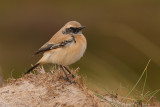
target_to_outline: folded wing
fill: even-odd
[[[51,50],[59,48],[62,48],[68,45],[73,42],[76,43],[75,39],[73,36],[71,39],[65,40],[61,42],[54,44],[46,44],[40,48],[37,52],[34,53],[34,55],[38,55],[37,54],[45,52]]]

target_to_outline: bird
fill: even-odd
[[[87,26],[82,26],[79,22],[75,21],[70,21],[66,23],[58,32],[54,34],[52,38],[42,46],[39,50],[34,53],[34,55],[41,54],[43,54],[42,58],[32,67],[27,71],[24,73],[26,74],[30,73],[32,71],[37,67],[44,64],[50,63],[54,64],[59,65],[62,70],[66,76],[67,80],[69,80],[68,76],[67,75],[66,71],[70,74],[72,74],[73,79],[74,77],[74,76],[67,67],[68,66],[78,61],[83,55],[84,54],[87,47],[87,42],[85,37],[82,32],[82,30]]]

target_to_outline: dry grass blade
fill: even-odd
[[[111,107],[117,107],[109,101],[101,95],[97,93],[94,93],[94,95],[95,95],[101,99],[105,101],[111,105]]]
[[[147,79],[147,71],[146,69],[146,74],[144,83],[142,91],[142,98],[144,94],[144,91]]]
[[[130,94],[131,94],[138,84],[142,78],[144,74],[147,70],[149,64],[151,60],[152,59],[150,59],[147,64],[143,72],[140,77],[136,83],[130,91],[124,98],[122,101],[123,103],[127,98]]]
[[[148,100],[146,103],[148,103],[159,91],[160,93],[160,89],[156,90],[155,90],[152,95]]]

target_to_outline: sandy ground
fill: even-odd
[[[114,99],[110,96],[102,97],[101,99],[101,96],[97,97],[97,95],[93,92],[88,89],[85,85],[82,78],[81,77],[76,75],[77,70],[73,71],[72,69],[72,74],[76,76],[73,79],[71,75],[68,75],[71,80],[73,83],[68,82],[65,77],[65,76],[62,71],[58,69],[54,70],[54,69],[50,72],[46,73],[43,68],[37,68],[37,74],[33,73],[20,77],[22,78],[16,79],[9,79],[9,80],[8,84],[0,88],[0,107],[132,107],[138,107],[133,103],[129,103],[125,104],[114,98]],[[160,107],[160,106],[151,106],[154,107]],[[152,107],[150,106],[144,106],[147,107]]]
[[[77,83],[71,83],[65,80],[64,75],[61,71],[57,70],[56,72],[44,73],[32,74],[26,75],[21,78],[17,79],[11,79],[11,81],[5,86],[1,88],[0,89],[0,107],[105,107],[110,105],[105,102],[106,101],[103,101],[97,97],[85,87],[80,77],[76,76],[76,78],[71,80]],[[70,78],[72,78],[71,75]]]

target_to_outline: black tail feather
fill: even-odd
[[[27,71],[24,73],[26,74],[30,73],[32,71],[41,64],[39,63],[38,63],[32,67]]]

